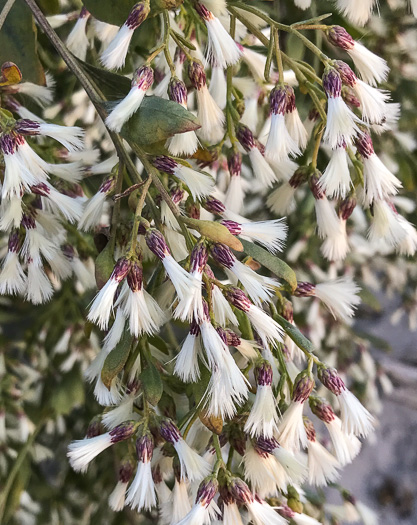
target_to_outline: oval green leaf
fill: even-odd
[[[133,339],[133,337],[128,330],[125,330],[120,341],[107,357],[104,363],[101,374],[101,378],[105,386],[109,389],[112,381],[123,368],[129,356],[130,351]]]
[[[315,350],[312,342],[303,335],[298,328],[281,316],[279,315],[274,316],[276,321],[280,324],[286,333],[294,342],[298,347],[311,354],[314,354]]]
[[[142,386],[145,398],[152,406],[156,406],[161,398],[163,391],[163,385],[162,380],[158,371],[154,364],[150,362],[148,362],[146,367],[139,376]]]

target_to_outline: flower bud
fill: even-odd
[[[297,402],[303,403],[307,400],[311,393],[314,388],[315,383],[313,378],[308,372],[304,371],[297,376],[294,382],[292,401]]]
[[[343,27],[337,25],[333,25],[327,30],[326,35],[330,43],[342,49],[347,50],[351,49],[354,45],[354,40],[351,36]]]
[[[336,369],[323,366],[319,366],[317,373],[319,379],[324,386],[334,394],[338,396],[346,389],[345,385],[343,381],[337,373]]]

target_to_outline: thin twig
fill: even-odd
[[[9,13],[15,2],[15,0],[7,0],[7,1],[2,10],[0,14],[0,31]]]

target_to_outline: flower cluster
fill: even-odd
[[[51,89],[14,81],[1,87],[0,129],[1,179],[0,229],[4,234],[0,280],[1,295],[18,295],[35,304],[57,302],[70,313],[58,326],[52,354],[61,356],[60,373],[83,372],[103,410],[89,424],[85,437],[68,444],[69,463],[76,472],[85,473],[98,455],[113,452],[118,464],[114,490],[105,495],[113,512],[129,509],[152,517],[155,523],[178,525],[254,523],[260,525],[293,523],[316,525],[335,515],[330,506],[321,513],[303,490],[303,483],[319,488],[339,480],[342,468],[354,460],[376,421],[361,400],[377,413],[378,387],[390,380],[375,368],[363,338],[351,335],[353,317],[361,301],[361,287],[355,281],[354,269],[342,265],[347,256],[363,261],[370,252],[413,256],[417,249],[417,231],[396,209],[401,182],[376,152],[381,133],[395,131],[400,109],[387,90],[388,63],[355,40],[341,26],[327,25],[324,17],[289,26],[245,3],[213,1],[158,7],[145,0],[134,5],[119,28],[83,8],[76,16],[48,17],[54,28],[77,19],[65,43],[72,54],[66,61],[88,92],[74,92],[62,125],[49,123],[26,108],[24,94],[46,108],[42,117],[56,119],[61,105],[52,105]],[[333,349],[343,346],[356,355],[371,385],[359,401],[349,372],[353,362]],[[288,33],[318,59],[318,69],[287,54],[284,33]],[[365,23],[373,3],[336,4],[354,23]],[[332,59],[303,35],[304,28],[322,32]],[[8,439],[0,396],[0,444]],[[107,70],[125,69],[129,78],[92,67],[96,57]],[[54,333],[51,321],[41,327],[46,339]],[[311,242],[313,256],[301,256]],[[267,48],[267,56],[257,51],[260,44]],[[148,36],[147,48],[136,42]],[[297,0],[296,5],[305,10],[308,3]]]

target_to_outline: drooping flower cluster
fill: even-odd
[[[73,293],[64,283],[74,273],[84,289],[98,287],[81,322],[71,311],[65,331],[53,352],[70,354],[60,369],[68,372],[78,362],[104,412],[91,423],[85,437],[68,445],[69,463],[76,472],[85,472],[93,460],[107,449],[117,449],[118,475],[107,502],[116,513],[129,508],[152,515],[155,523],[178,525],[253,523],[257,525],[320,523],[302,488],[303,482],[318,488],[338,480],[342,467],[352,462],[373,428],[374,418],[347,386],[352,386],[332,350],[341,342],[354,344],[347,329],[361,300],[352,269],[343,270],[342,261],[356,248],[355,223],[370,229],[359,245],[413,256],[417,248],[417,230],[396,211],[395,198],[402,184],[374,151],[373,138],[395,127],[399,109],[386,89],[375,87],[388,79],[388,64],[356,41],[341,27],[307,22],[340,51],[334,61],[313,44],[307,46],[322,64],[314,74],[310,65],[287,56],[282,31],[305,43],[296,27],[277,23],[255,7],[210,1],[164,11],[147,52],[134,42],[144,23],[160,15],[147,0],[134,5],[120,28],[96,19],[83,7],[67,40],[67,47],[80,59],[92,62],[96,55],[107,70],[130,69],[131,85],[121,76],[103,76],[126,94],[113,102],[101,101],[101,86],[92,84],[103,123],[91,115],[91,103],[82,92],[72,95],[73,113],[64,119],[65,126],[49,124],[24,108],[19,95],[30,94],[39,102],[42,91],[19,84],[2,87],[7,110],[0,109],[0,150],[3,160],[0,227],[8,236],[0,277],[0,294],[21,296],[35,304],[50,301],[54,290],[64,289],[63,302]],[[301,256],[307,243],[320,240],[314,249],[332,263],[328,272]],[[352,19],[363,22],[372,6],[362,5],[358,12],[338,1],[338,7]],[[300,211],[300,224],[289,228],[284,215]],[[104,46],[91,56],[92,32]],[[297,269],[297,274],[280,258],[289,234],[291,240],[284,259]],[[78,344],[84,337],[94,342],[85,354]],[[96,256],[95,284],[87,257]],[[93,145],[100,148],[107,158],[100,163]],[[255,50],[259,44],[267,46],[267,58]],[[352,68],[342,60],[343,51],[353,60]],[[79,119],[87,126],[86,134],[76,124]],[[0,410],[0,443],[4,433]],[[308,8],[308,3],[297,1],[297,7]],[[301,120],[307,107],[310,117]]]

